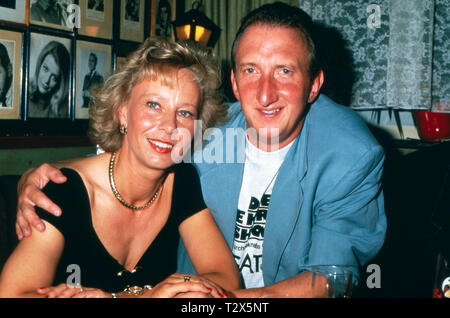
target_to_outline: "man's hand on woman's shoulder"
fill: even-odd
[[[27,170],[22,176],[18,183],[18,202],[17,206],[16,231],[19,241],[23,238],[31,235],[31,226],[41,232],[45,230],[45,225],[39,218],[35,212],[35,205],[57,216],[61,215],[61,209],[54,203],[41,191],[50,180],[56,183],[62,183],[67,180],[60,170],[49,164],[44,164],[43,164],[37,168]]]

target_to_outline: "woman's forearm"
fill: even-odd
[[[36,290],[32,291],[16,291],[4,290],[0,290],[0,298],[45,298],[45,295],[41,294],[39,294]]]

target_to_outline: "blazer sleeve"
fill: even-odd
[[[384,153],[380,145],[371,148],[349,168],[342,175],[323,197],[319,204],[314,210],[312,222],[311,244],[309,259],[309,264],[336,265],[344,265],[352,268],[354,276],[354,284],[359,280],[359,267],[369,261],[378,253],[384,242],[386,231],[386,219],[384,209],[384,199],[381,187],[381,181],[384,158]]]

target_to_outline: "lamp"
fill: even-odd
[[[172,21],[176,40],[191,40],[202,43],[208,46],[213,47],[218,39],[221,31],[219,27],[203,13],[197,9],[202,5],[198,1],[194,1],[192,5],[192,9],[174,21]]]

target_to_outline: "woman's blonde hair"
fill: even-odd
[[[199,118],[202,122],[203,130],[225,120],[227,108],[221,104],[223,96],[220,89],[221,79],[220,69],[214,58],[211,50],[196,44],[186,42],[178,43],[160,37],[150,37],[135,52],[130,55],[126,63],[116,73],[109,77],[99,89],[92,94],[90,110],[90,125],[88,134],[92,142],[99,145],[104,151],[113,152],[120,148],[124,137],[119,131],[120,126],[118,112],[121,105],[129,100],[132,90],[141,80],[148,78],[161,81],[165,85],[172,87],[177,69],[186,69],[194,73],[194,80],[198,84],[200,92],[200,107]]]

